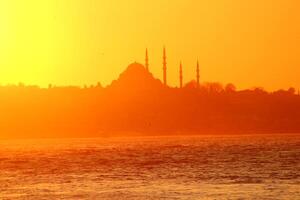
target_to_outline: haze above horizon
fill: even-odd
[[[216,0],[211,1],[175,0],[171,2],[158,0],[148,2],[136,0],[123,1],[119,0],[105,0],[101,1],[93,0],[84,1],[78,0],[46,0],[42,1],[34,0],[23,1],[19,0],[0,1],[0,84],[15,83],[21,82],[46,86],[50,83],[60,85],[75,85],[94,84],[99,81],[104,85],[108,85],[113,80],[132,62],[137,61],[144,64],[145,48],[149,50],[150,71],[158,78],[162,79],[162,49],[165,44],[167,51],[168,73],[168,83],[172,86],[178,85],[178,73],[180,60],[182,61],[185,83],[195,78],[196,63],[199,59],[201,74],[201,81],[216,81],[224,83],[232,82],[240,88],[250,88],[254,86],[262,86],[269,90],[292,87],[299,88],[300,59],[299,55],[300,37],[300,17],[298,10],[300,3],[292,0],[283,1],[279,0],[252,1]]]

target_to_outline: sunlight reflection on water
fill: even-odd
[[[210,136],[188,137],[156,137],[77,139],[50,139],[36,140],[0,141],[0,199],[167,199],[300,199],[300,135],[281,136],[277,135],[258,135],[256,136]]]

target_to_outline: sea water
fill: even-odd
[[[113,199],[210,199],[268,199],[272,200],[281,199],[293,200],[300,199],[300,135],[239,135],[226,136],[222,135],[174,137],[141,137],[70,139],[4,140],[0,141],[0,199]]]

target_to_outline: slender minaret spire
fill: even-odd
[[[182,63],[180,62],[179,74],[180,84],[180,88],[184,87],[183,86],[183,76],[182,67]]]
[[[145,61],[145,66],[147,71],[149,71],[149,61],[148,54],[148,50],[146,47]]]
[[[196,71],[197,75],[196,73],[197,86],[199,89],[200,85],[200,72],[199,65],[199,61],[197,61],[197,66]]]
[[[163,79],[164,85],[167,85],[167,69],[166,54],[166,50],[164,46],[163,53]]]

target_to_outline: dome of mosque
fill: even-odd
[[[143,89],[156,88],[158,85],[161,86],[161,82],[153,77],[153,75],[146,69],[144,65],[143,65],[139,63],[135,62],[131,64],[130,64],[123,73],[121,73],[118,79],[112,82],[111,87],[117,88],[130,89]]]

